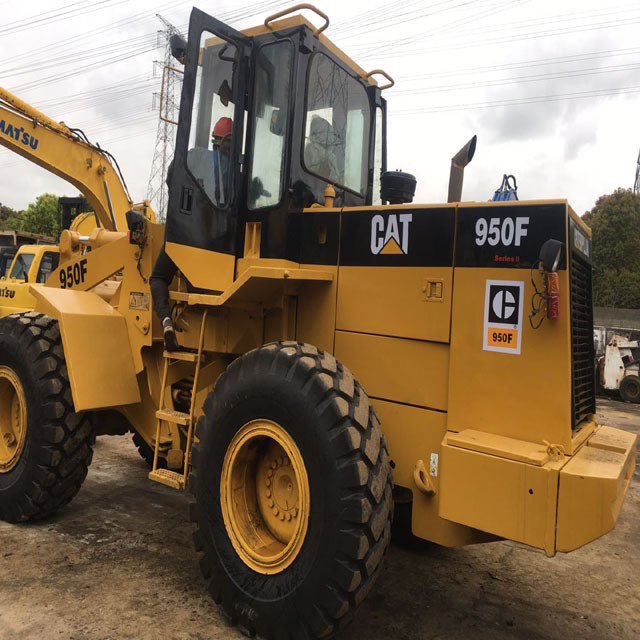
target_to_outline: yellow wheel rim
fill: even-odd
[[[289,434],[279,425],[269,420],[259,419],[245,424],[235,435],[228,448],[223,463],[220,492],[222,512],[225,526],[235,550],[246,565],[255,571],[264,574],[280,573],[293,562],[301,550],[307,530],[309,516],[310,494],[307,472],[299,449]]]
[[[5,366],[0,366],[0,473],[6,473],[15,467],[19,460],[25,444],[27,427],[26,399],[22,385],[18,377],[13,370]]]

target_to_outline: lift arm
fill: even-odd
[[[123,231],[127,229],[125,213],[133,207],[133,203],[120,177],[114,168],[106,152],[82,138],[80,133],[67,127],[63,122],[56,122],[0,86],[0,145],[6,147],[76,186],[86,197],[94,209],[102,227],[106,229]],[[155,214],[146,200],[140,209],[146,217],[155,222]]]

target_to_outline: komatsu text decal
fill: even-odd
[[[0,120],[0,132],[6,136],[20,142],[25,146],[29,146],[31,149],[36,150],[40,141],[35,137],[31,135],[21,127],[16,126],[4,120]]]

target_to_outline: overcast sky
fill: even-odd
[[[445,202],[451,157],[471,135],[478,134],[476,157],[466,171],[463,200],[489,200],[505,172],[516,175],[520,199],[567,198],[580,215],[593,206],[598,196],[633,185],[640,142],[640,1],[603,2],[592,0],[411,0],[391,4],[388,0],[318,0],[317,6],[329,15],[332,23],[325,34],[366,69],[383,68],[397,81],[387,92],[389,167],[411,172],[419,179],[415,202]],[[158,122],[151,95],[159,90],[159,75],[154,76],[154,61],[163,58],[156,32],[163,27],[156,12],[185,32],[192,1],[134,0],[33,0],[29,3],[1,0],[0,51],[3,61],[0,84],[54,119],[79,128],[117,158],[135,202],[146,197]],[[22,210],[42,192],[75,196],[77,189],[4,148],[0,148],[0,203]],[[227,0],[196,6],[238,28],[252,26],[293,2]]]

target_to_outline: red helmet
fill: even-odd
[[[232,119],[228,117],[221,117],[216,123],[212,132],[212,136],[214,136],[222,138],[232,133],[233,123]]]

